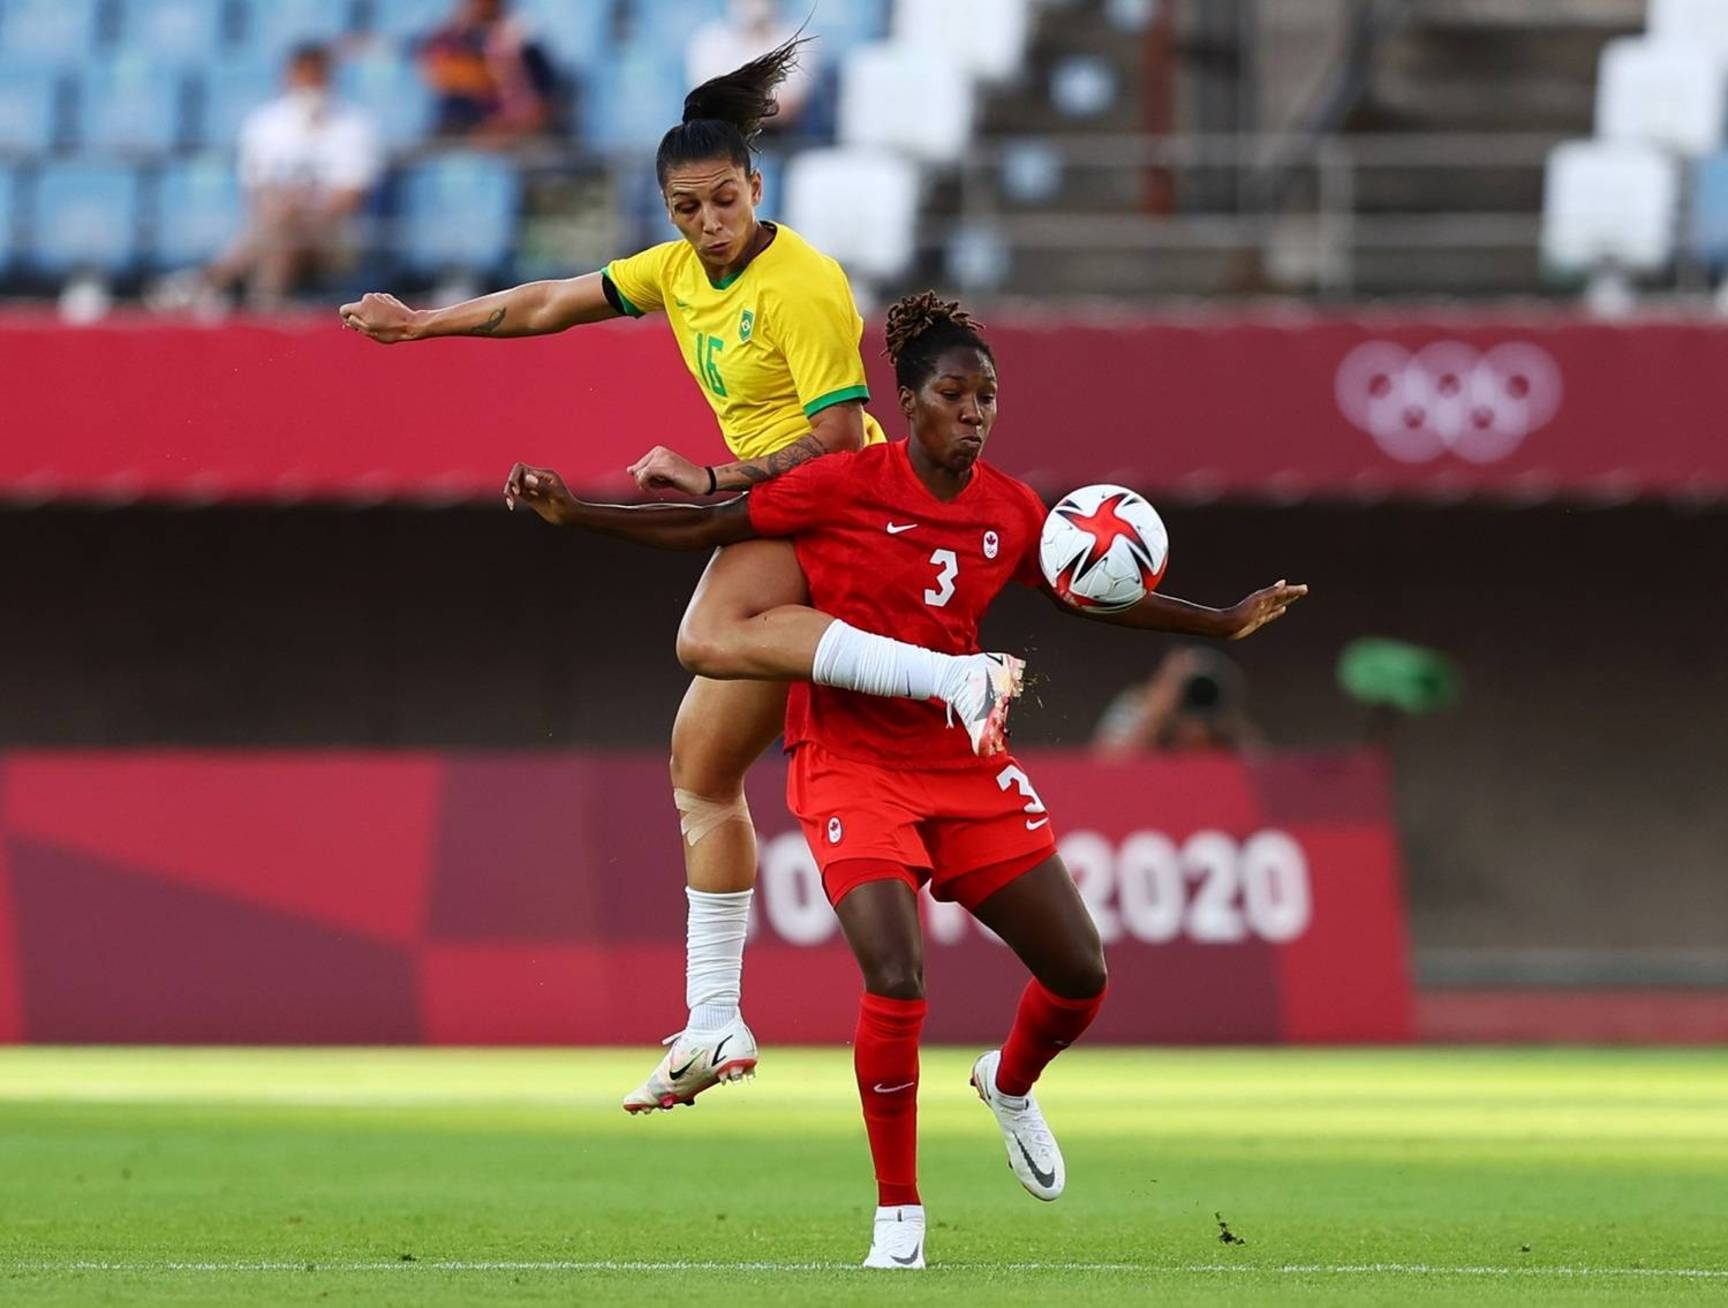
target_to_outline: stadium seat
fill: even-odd
[[[614,53],[612,4],[605,0],[586,0],[582,3],[571,3],[567,0],[517,0],[514,9],[537,39],[542,42],[561,72],[573,70],[586,75],[601,67]]]
[[[220,55],[225,39],[226,0],[123,0],[120,24],[122,48],[165,61],[175,61],[187,66],[214,60]]]
[[[990,82],[1002,82],[1017,74],[1024,65],[1030,28],[1029,0],[896,0],[892,27],[893,39],[907,46],[942,53],[961,63],[975,76]]]
[[[177,147],[184,136],[186,98],[185,80],[178,68],[160,65],[145,54],[128,52],[86,66],[76,76],[75,142],[86,150],[123,152],[167,152]]]
[[[1605,140],[1649,143],[1690,154],[1705,154],[1721,145],[1725,117],[1728,113],[1728,62],[1703,47],[1667,44],[1635,38],[1624,38],[1610,42],[1603,51],[1597,88],[1596,133]]]
[[[794,156],[786,167],[785,199],[778,209],[788,223],[815,246],[840,261],[850,273],[864,280],[889,280],[904,274],[914,258],[920,175],[916,165],[897,153],[877,149],[837,147],[804,151]]]
[[[1728,151],[1709,156],[1699,161],[1694,170],[1689,220],[1684,238],[1686,250],[1697,261],[1718,272],[1728,267]]]
[[[70,63],[91,55],[97,42],[100,0],[6,0],[0,7],[0,54],[49,62]]]
[[[27,210],[31,216],[29,260],[38,270],[53,275],[86,272],[117,274],[132,268],[137,260],[141,185],[137,170],[126,166],[79,161],[45,164],[38,173]]]
[[[412,59],[403,53],[381,52],[342,62],[337,71],[336,88],[340,98],[372,115],[384,144],[395,149],[423,142],[431,131],[435,98]]]
[[[449,17],[449,7],[428,4],[425,0],[372,0],[367,28],[372,35],[388,42],[407,46],[430,34]]]
[[[0,272],[8,269],[13,261],[16,248],[16,235],[18,204],[18,181],[16,172],[10,168],[0,165]]]
[[[54,71],[38,66],[9,63],[0,67],[0,152],[34,155],[48,152],[57,143],[60,93],[60,78]]]
[[[353,0],[251,0],[243,6],[242,44],[257,56],[280,61],[294,45],[309,41],[329,42],[349,32],[354,12]]]
[[[687,34],[704,24],[727,16],[727,0],[629,0],[631,19],[629,29],[634,39],[666,39],[669,34]]]
[[[193,120],[192,139],[197,145],[214,148],[230,148],[237,142],[240,129],[248,113],[280,93],[280,71],[274,62],[255,58],[242,58],[216,64],[205,70]]]
[[[1650,36],[1663,43],[1690,45],[1707,50],[1728,59],[1728,7],[1719,0],[1650,0],[1647,26]]]
[[[154,231],[155,237],[150,259],[159,269],[174,270],[207,264],[233,241],[244,220],[244,198],[233,163],[224,156],[206,155],[170,163],[162,170],[156,190]]]
[[[884,40],[888,33],[889,0],[848,0],[842,4],[829,0],[816,6],[813,13],[807,0],[783,0],[782,15],[785,20],[796,24],[808,21],[807,32],[819,37],[820,57],[826,61],[837,60],[853,47]]]
[[[1679,179],[1677,161],[1654,146],[1632,142],[1575,141],[1563,144],[1550,153],[1546,171],[1541,242],[1543,264],[1558,274],[1575,275],[1605,266],[1646,274],[1661,271],[1672,257],[1675,248]]]
[[[681,53],[645,42],[632,42],[622,47],[594,71],[590,93],[583,98],[583,134],[594,147],[607,152],[652,153],[667,130],[680,121],[685,90]]]
[[[930,163],[957,162],[971,139],[977,94],[969,79],[948,58],[938,52],[889,42],[857,48],[846,56],[841,68],[838,133],[840,144],[899,149]]]
[[[512,248],[521,196],[521,180],[514,166],[498,156],[473,153],[452,153],[411,167],[402,178],[396,246],[404,263],[417,274],[438,275],[456,271],[482,273],[503,267]]]

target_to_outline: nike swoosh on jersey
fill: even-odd
[[[1047,824],[1051,820],[1047,817],[1035,821],[1030,819],[1026,820],[1026,827],[1029,831],[1038,829]]]
[[[886,531],[892,535],[897,535],[914,529],[920,525],[916,523],[908,524],[896,524],[891,522],[886,525]]]
[[[916,1084],[913,1080],[902,1084],[890,1087],[885,1087],[878,1083],[873,1086],[874,1091],[878,1093],[892,1093],[910,1088]]]

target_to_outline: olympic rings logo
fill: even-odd
[[[1439,341],[1414,352],[1389,341],[1369,341],[1353,349],[1338,366],[1334,391],[1341,412],[1352,424],[1371,435],[1386,455],[1405,463],[1427,463],[1449,452],[1476,464],[1490,463],[1511,455],[1529,434],[1548,423],[1559,409],[1563,391],[1560,368],[1548,351],[1527,342],[1509,342],[1481,351],[1461,341]]]

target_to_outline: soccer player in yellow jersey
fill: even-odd
[[[639,486],[703,495],[747,489],[814,458],[883,441],[882,429],[863,407],[868,396],[858,347],[863,327],[842,269],[789,229],[757,218],[762,182],[751,149],[762,120],[774,113],[773,91],[797,58],[797,40],[694,90],[685,101],[683,122],[666,133],[657,153],[657,175],[678,239],[573,279],[527,284],[435,311],[411,309],[393,296],[373,293],[340,308],[344,325],[384,345],[443,336],[531,336],[614,318],[663,312],[695,380],[714,411],[733,459],[700,466],[659,445],[630,468]],[[754,1071],[758,1046],[740,1014],[742,952],[756,872],[756,841],[743,795],[744,773],[781,731],[786,699],[785,671],[752,649],[752,619],[807,600],[806,583],[790,543],[758,539],[717,550],[686,612],[677,640],[685,666],[761,667],[762,681],[694,678],[673,727],[671,777],[683,835],[688,889],[687,1023],[649,1079],[622,1102],[631,1113],[671,1108],[716,1084]],[[946,701],[980,753],[1000,749],[1006,708],[1019,686],[1020,661],[1000,655],[951,655],[912,646],[835,621],[823,632],[803,678],[865,693]]]

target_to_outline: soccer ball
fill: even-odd
[[[1045,579],[1060,598],[1080,609],[1109,613],[1131,607],[1160,584],[1168,559],[1168,533],[1157,512],[1138,493],[1118,485],[1098,484],[1077,489],[1062,499],[1048,514],[1041,538],[1040,559]]]

